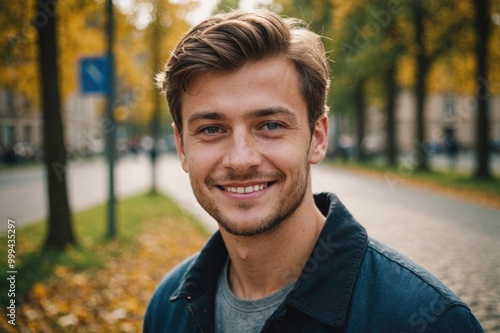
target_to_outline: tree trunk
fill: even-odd
[[[489,0],[473,0],[476,13],[475,21],[476,39],[476,77],[477,81],[476,90],[477,107],[476,130],[476,160],[477,165],[475,173],[475,178],[488,179],[492,177],[489,165],[489,153],[490,149],[489,130],[489,120],[488,107],[489,95],[487,71],[487,49],[491,28],[489,14]]]
[[[157,164],[158,144],[161,134],[161,111],[162,99],[160,94],[155,90],[153,93],[153,112],[150,124],[150,129],[153,142],[152,150],[150,154],[151,162],[152,180],[152,184],[150,192],[152,194],[157,194],[157,173],[156,175]],[[156,12],[155,19],[152,23],[151,46],[151,67],[153,74],[153,78],[160,69],[160,43],[157,41],[161,40],[161,27],[160,23],[162,12],[161,13],[162,6],[158,3],[155,4]]]
[[[70,212],[67,194],[66,177],[66,153],[64,144],[63,127],[61,114],[57,59],[56,16],[56,0],[37,0],[36,7],[36,15],[34,22],[38,31],[39,64],[40,68],[42,103],[44,129],[43,133],[45,162],[48,179],[48,201],[49,205],[48,224],[48,232],[44,247],[46,249],[64,249],[67,245],[76,243],[72,229]]]
[[[113,239],[117,234],[116,207],[115,184],[115,180],[116,146],[116,134],[117,126],[114,115],[115,91],[115,69],[114,46],[114,27],[113,4],[113,0],[106,0],[105,6],[107,17],[106,27],[107,53],[108,66],[107,71],[108,82],[107,93],[107,104],[105,120],[109,127],[107,131],[107,139],[106,146],[108,165],[109,189],[107,211],[107,225],[106,238]]]
[[[388,164],[391,166],[396,166],[397,162],[397,152],[396,135],[395,112],[395,101],[397,89],[396,83],[395,70],[395,66],[390,66],[386,73],[386,114],[387,118],[386,139],[386,152]]]
[[[356,85],[354,93],[354,99],[356,114],[357,141],[357,155],[358,161],[362,162],[366,160],[367,156],[365,151],[363,142],[365,137],[365,109],[364,86],[364,80],[360,80]]]
[[[415,29],[415,43],[417,48],[417,52],[416,60],[417,64],[415,89],[416,105],[416,134],[415,151],[419,153],[418,163],[415,167],[421,170],[428,170],[428,157],[425,145],[425,116],[424,112],[426,93],[426,81],[429,65],[429,60],[425,52],[424,37],[424,24],[423,20],[425,15],[424,12],[423,5],[420,0],[413,0],[413,10]]]

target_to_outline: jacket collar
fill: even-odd
[[[321,193],[314,196],[317,207],[326,217],[326,223],[294,289],[288,296],[286,303],[307,314],[311,317],[327,325],[340,327],[344,323],[357,276],[363,257],[368,240],[365,229],[355,220],[336,196],[330,193]]]
[[[228,257],[228,253],[219,230],[212,235],[212,236],[201,251],[195,257],[195,259],[187,270],[181,281],[178,289],[173,294],[170,299],[175,300],[179,298],[185,298],[194,300],[208,288],[216,285],[220,273]]]
[[[326,217],[326,223],[310,256],[294,288],[287,297],[286,304],[325,324],[332,326],[340,326],[344,323],[358,272],[364,253],[368,238],[365,230],[351,215],[337,197],[331,193],[321,193],[314,195],[316,205]],[[228,255],[220,232],[216,232],[210,239],[187,271],[178,288],[170,300],[185,298],[195,300],[210,288],[213,293],[218,277]]]

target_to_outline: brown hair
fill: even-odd
[[[326,105],[328,87],[330,83],[328,63],[320,36],[307,29],[306,24],[301,20],[289,18],[282,19],[278,14],[265,10],[257,10],[249,12],[239,11],[215,15],[194,27],[184,35],[180,42],[172,53],[164,71],[157,76],[158,85],[165,91],[167,100],[173,120],[178,130],[182,133],[182,117],[181,112],[183,95],[187,90],[192,79],[198,74],[208,74],[213,71],[223,71],[236,70],[248,63],[279,56],[283,56],[294,63],[299,77],[301,92],[307,104],[308,110],[309,125],[312,131],[318,118],[329,111]]]

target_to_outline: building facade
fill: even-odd
[[[39,159],[43,153],[43,125],[42,112],[28,101],[22,94],[6,89],[0,89],[0,162],[13,163],[28,160]],[[102,126],[101,116],[98,111],[102,98],[98,96],[73,93],[66,98],[61,111],[64,125],[65,146],[70,155],[80,157],[103,151],[106,128]]]

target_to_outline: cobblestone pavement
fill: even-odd
[[[430,192],[411,188],[395,182],[320,165],[312,168],[312,184],[314,192],[327,191],[336,193],[358,221],[364,225],[370,236],[385,243],[406,255],[424,267],[440,279],[466,302],[487,332],[500,332],[500,210],[486,208],[465,202],[447,198]],[[187,210],[191,212],[212,231],[217,229],[217,225],[199,205],[190,190],[188,175],[184,174],[175,156],[162,159],[159,169],[160,188],[176,198]]]
[[[468,304],[487,332],[500,332],[500,210],[487,208],[465,202],[447,198],[427,191],[415,189],[380,178],[371,178],[343,170],[319,166],[313,169],[313,190],[318,191],[331,191],[336,193],[359,222],[364,225],[370,236],[385,243],[406,255],[439,278]]]

